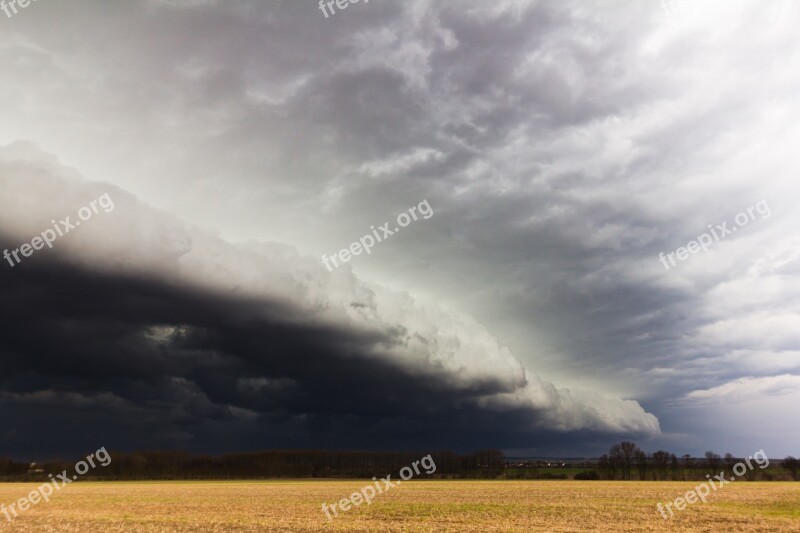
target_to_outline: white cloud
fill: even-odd
[[[785,374],[776,376],[762,377],[745,377],[709,389],[692,391],[686,395],[686,400],[696,400],[714,403],[722,405],[732,403],[737,403],[754,400],[758,397],[769,396],[800,396],[800,375]]]

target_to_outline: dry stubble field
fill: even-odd
[[[369,481],[300,481],[228,482],[87,482],[70,484],[54,495],[49,503],[40,502],[10,524],[1,513],[0,532],[248,532],[265,531],[298,532],[342,531],[349,532],[395,531],[422,532],[494,532],[675,531],[718,531],[800,532],[800,483],[733,483],[716,493],[705,505],[697,503],[666,523],[655,510],[656,501],[670,501],[695,486],[697,482],[509,481],[408,481],[375,498],[371,506],[363,504],[329,523],[321,510],[322,502],[335,502],[366,485]],[[0,502],[7,505],[32,491],[38,484],[0,484]]]

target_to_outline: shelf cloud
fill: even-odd
[[[46,426],[97,408],[101,418],[117,415],[115,441],[157,445],[180,444],[199,448],[199,438],[223,439],[205,434],[209,427],[245,426],[268,443],[285,443],[289,429],[296,445],[364,445],[379,438],[422,447],[433,427],[441,427],[436,442],[457,448],[489,442],[480,433],[499,431],[516,444],[538,431],[565,432],[583,431],[649,435],[659,432],[658,420],[633,401],[558,388],[526,370],[512,352],[474,319],[416,300],[412,295],[361,281],[350,269],[328,273],[315,258],[303,257],[290,245],[274,243],[233,244],[149,206],[109,183],[85,182],[29,144],[3,148],[0,157],[0,220],[3,249],[15,249],[55,218],[63,217],[102,193],[113,199],[114,211],[86,224],[17,266],[4,265],[1,278],[7,305],[2,310],[4,355],[9,366],[1,379],[5,412],[26,413],[9,426],[28,425],[28,444],[40,436],[30,425]],[[451,441],[447,434],[467,419],[476,426],[455,429],[464,442]],[[348,430],[342,434],[315,436],[338,423]],[[155,421],[158,432],[144,430]]]

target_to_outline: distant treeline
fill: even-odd
[[[415,477],[440,479],[455,478],[473,479],[480,478],[493,479],[501,476],[505,466],[505,457],[501,451],[488,450],[462,455],[450,451],[424,452],[315,451],[295,450],[274,450],[220,456],[192,455],[188,453],[171,451],[137,452],[132,453],[110,452],[111,460],[109,466],[93,468],[80,478],[86,479],[123,480],[182,479],[254,479],[277,478],[359,478],[384,477],[391,474],[393,478],[399,477],[399,470],[430,454],[436,466],[435,472],[430,475],[424,473]],[[46,479],[48,474],[56,474],[66,470],[71,473],[76,461],[58,461],[38,463],[22,463],[0,458],[0,480],[23,480]]]
[[[302,450],[273,450],[219,456],[197,455],[177,451],[110,452],[111,464],[89,470],[81,479],[125,480],[313,478],[366,478],[391,476],[398,479],[400,469],[429,455],[425,452],[315,451]],[[438,479],[530,479],[679,480],[702,480],[725,471],[725,478],[731,478],[734,465],[745,460],[729,453],[722,456],[709,450],[701,459],[687,455],[679,456],[662,450],[647,454],[632,442],[622,442],[611,447],[608,453],[596,460],[561,462],[556,461],[508,462],[503,453],[497,450],[487,450],[466,454],[443,451],[429,453],[437,467],[435,472],[414,477]],[[0,481],[42,480],[66,470],[71,474],[76,461],[55,461],[30,464],[0,458]],[[800,460],[790,456],[782,460],[770,459],[770,467],[747,469],[741,480],[800,480]]]
[[[746,458],[738,458],[729,453],[722,456],[712,451],[707,451],[702,458],[694,458],[687,454],[679,457],[672,453],[661,450],[647,454],[634,443],[626,441],[612,446],[609,453],[602,456],[597,463],[595,468],[575,475],[575,479],[670,480],[706,480],[708,476],[714,476],[724,472],[727,479],[735,475],[733,468],[738,463],[745,463]],[[748,469],[739,479],[768,481],[777,480],[800,480],[800,460],[790,456],[782,460],[770,459],[768,467],[762,469],[760,464]]]

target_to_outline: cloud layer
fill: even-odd
[[[0,165],[2,248],[12,250],[70,214],[106,192],[114,202],[113,210],[99,214],[17,265],[5,264],[0,277],[8,303],[2,314],[4,357],[10,369],[2,378],[2,401],[13,416],[8,428],[11,446],[30,445],[41,436],[31,425],[51,425],[96,410],[108,416],[117,412],[126,427],[114,423],[109,431],[96,424],[82,434],[129,447],[130,443],[185,446],[202,450],[209,437],[215,449],[227,438],[227,448],[280,444],[366,447],[425,446],[431,439],[439,445],[462,448],[490,442],[485,433],[504,432],[500,440],[517,445],[538,432],[592,431],[601,433],[650,434],[658,432],[658,421],[635,402],[557,388],[525,372],[521,363],[475,320],[359,280],[349,268],[329,273],[316,260],[300,256],[291,246],[265,243],[236,246],[142,203],[126,192],[109,184],[84,182],[27,144],[2,149]],[[153,422],[160,432],[145,439],[134,435]],[[461,441],[447,437],[446,431],[455,431]],[[78,442],[60,442],[58,446],[77,446]],[[209,436],[209,425],[222,434]]]

